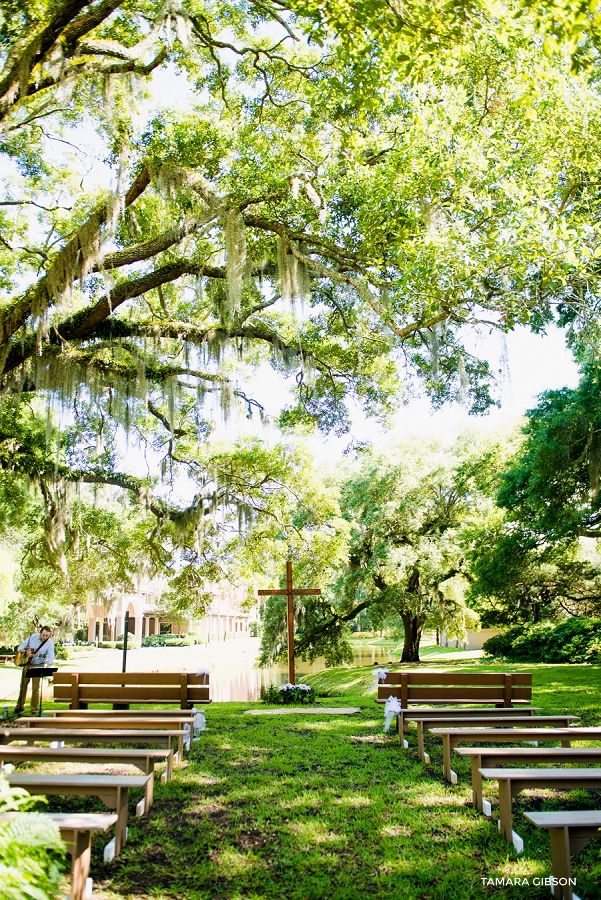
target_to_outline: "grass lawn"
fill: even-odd
[[[548,900],[550,887],[532,884],[550,874],[549,838],[528,826],[520,811],[550,808],[601,808],[599,792],[525,793],[514,801],[514,828],[525,840],[525,851],[520,857],[500,837],[495,825],[470,806],[469,765],[454,756],[460,782],[453,787],[442,781],[439,745],[431,741],[431,765],[419,764],[415,751],[401,751],[395,735],[382,734],[383,709],[373,703],[374,686],[369,667],[324,672],[310,677],[318,690],[338,699],[322,699],[323,705],[359,705],[361,713],[354,716],[243,716],[253,704],[213,704],[206,710],[208,727],[169,785],[155,784],[155,805],[145,819],[133,818],[133,808],[139,797],[132,796],[129,841],[121,856],[106,866],[102,861],[102,840],[95,838],[92,871],[99,898],[154,898],[160,900],[360,900],[366,897],[402,900],[462,900],[490,897]],[[534,702],[548,713],[568,711],[581,714],[584,724],[601,724],[600,667],[535,665],[510,667],[534,672]],[[600,879],[592,871],[599,862],[600,843],[594,842],[573,863],[578,894],[585,900],[601,897]],[[52,810],[98,809],[94,801],[50,798]],[[482,878],[529,879],[529,885],[483,886]],[[487,663],[486,669],[509,669]]]

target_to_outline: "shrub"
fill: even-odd
[[[149,634],[148,637],[142,638],[142,647],[190,647],[200,643],[200,638],[192,634]]]
[[[105,641],[97,643],[100,649],[123,649],[123,639],[116,641]],[[139,649],[140,643],[130,638],[128,640],[128,649]]]
[[[58,642],[55,646],[55,658],[59,660],[69,660],[72,656],[72,652],[70,648],[63,645],[62,643]]]
[[[58,827],[41,813],[22,813],[30,804],[32,798],[22,789],[11,789],[4,776],[0,775],[0,813],[7,811],[16,811],[22,814],[6,822],[0,823],[0,876],[2,896],[14,900],[31,900],[35,897],[46,900],[57,898],[62,865],[65,857],[65,845],[61,839]]]
[[[601,619],[593,619],[573,617],[557,623],[549,622],[526,625],[514,626],[485,642],[483,649],[487,655],[504,657],[510,661],[561,663],[601,663]]]
[[[271,684],[268,689],[261,688],[260,697],[262,702],[280,705],[310,703],[315,700],[315,692],[313,688],[305,684],[286,684],[277,689]]]
[[[260,696],[261,702],[272,704],[280,704],[283,702],[280,694],[276,687],[271,683],[268,688],[261,687]]]
[[[177,636],[179,635],[160,635],[151,635],[142,639],[142,647],[157,647],[174,646],[178,647],[183,646],[191,646],[197,643],[197,639],[191,635]]]
[[[88,629],[81,628],[74,631],[73,640],[76,642],[80,642],[87,643],[88,633]]]
[[[292,684],[288,683],[280,687],[279,691],[282,697],[282,700],[285,705],[303,703],[310,703],[314,701],[315,697],[315,692],[312,686],[304,684]]]

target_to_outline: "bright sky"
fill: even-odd
[[[399,407],[391,431],[386,431],[364,416],[360,409],[354,409],[352,438],[356,441],[366,441],[378,445],[389,445],[413,436],[426,435],[450,444],[462,431],[478,429],[495,431],[516,424],[535,403],[538,395],[545,390],[577,385],[578,371],[571,354],[566,348],[563,334],[558,328],[549,328],[547,335],[536,335],[523,328],[505,335],[485,332],[472,342],[471,349],[488,360],[498,379],[496,394],[502,405],[483,416],[470,416],[460,404],[449,404],[434,412],[426,396],[418,397]],[[268,414],[273,417],[289,400],[291,383],[276,377],[269,366],[265,366],[245,388],[248,393],[264,405]],[[256,416],[251,423],[243,417],[234,417],[228,422],[217,426],[215,437],[233,439],[239,434],[255,434],[270,442],[283,438],[273,427],[262,428]],[[340,458],[352,439],[347,435],[340,437],[315,434],[305,440],[318,462],[331,463]],[[217,410],[214,418],[219,421]]]

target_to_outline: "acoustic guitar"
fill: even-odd
[[[25,650],[17,650],[15,654],[14,661],[15,665],[19,667],[26,667],[31,664],[33,657],[34,656],[28,657],[27,652],[29,648],[29,643],[30,639],[29,638]],[[33,655],[37,655],[43,646],[47,643],[48,639],[47,637],[36,649]]]

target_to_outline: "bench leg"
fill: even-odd
[[[72,855],[71,887],[70,900],[85,900],[86,894],[86,883],[90,867],[91,845],[91,831],[75,831],[73,834],[73,843],[68,845]]]
[[[554,883],[553,887],[553,897],[557,900],[572,900],[573,892],[570,882],[571,876],[571,866],[569,838],[569,829],[566,827],[549,828],[550,836],[551,850],[552,872],[553,877],[558,880],[565,880],[565,884]]]
[[[481,757],[477,756],[472,756],[471,761],[472,793],[472,801],[474,806],[481,811],[483,811],[483,801],[482,778],[479,771],[481,767]]]
[[[403,749],[408,749],[409,744],[404,735],[409,733],[409,724],[404,718],[403,711],[397,717],[397,730],[400,744]]]
[[[128,806],[128,788],[118,788],[117,792],[116,811],[118,817],[115,829],[115,855],[118,855],[126,842],[127,832]]]
[[[457,774],[452,770],[451,763],[451,746],[450,735],[443,735],[443,772],[445,780],[451,783],[457,783]]]
[[[512,843],[512,803],[511,782],[507,779],[503,779],[499,781],[499,802],[500,824],[500,831],[508,843]]]
[[[424,731],[423,722],[417,721],[418,751],[418,755],[420,760],[424,762],[429,763],[430,761],[428,756],[425,751],[424,736]]]
[[[150,809],[153,803],[154,779],[154,760],[149,760],[148,770],[150,771],[147,772],[150,776],[146,786],[145,803],[145,812],[147,813]]]

